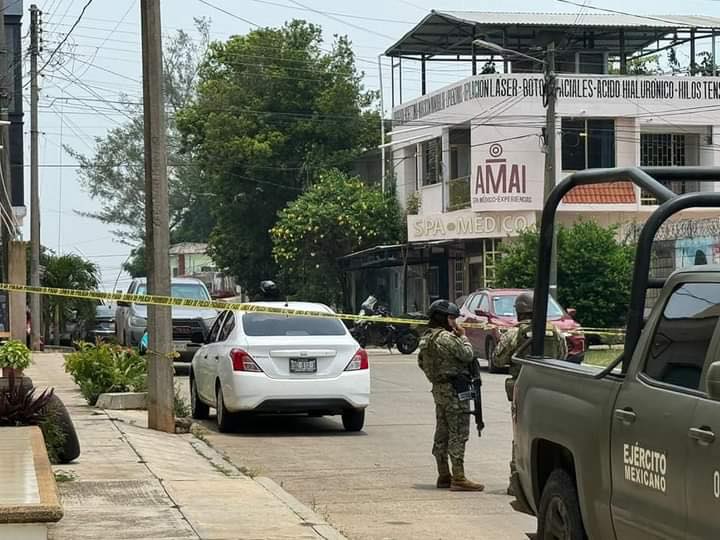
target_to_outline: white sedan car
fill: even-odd
[[[359,346],[340,319],[228,310],[222,313],[213,324],[206,342],[194,355],[189,378],[192,414],[195,419],[207,419],[210,407],[216,408],[219,430],[223,432],[230,430],[239,413],[280,414],[308,413],[314,415],[341,415],[346,431],[360,431],[364,425],[365,409],[369,405],[370,379],[367,352]],[[334,313],[331,309],[321,304],[296,302],[269,302],[254,304],[259,306],[280,307],[322,313]]]

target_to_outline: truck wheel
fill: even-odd
[[[487,338],[485,346],[485,356],[487,360],[488,364],[488,373],[497,373],[501,371],[501,369],[495,365],[495,356],[496,346],[495,342],[493,338]]]
[[[582,519],[576,487],[571,477],[563,469],[557,469],[551,473],[543,490],[539,507],[537,536],[538,540],[586,540],[587,538]]]

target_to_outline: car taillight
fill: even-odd
[[[262,372],[262,370],[248,353],[242,349],[236,348],[230,351],[230,358],[231,358],[234,371],[255,372]]]
[[[345,369],[345,371],[363,370],[369,368],[369,361],[367,351],[364,349],[359,349],[353,357]]]

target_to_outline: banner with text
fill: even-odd
[[[536,128],[505,128],[487,127],[482,130],[472,130],[471,135],[471,161],[472,165],[470,189],[471,206],[474,211],[534,211],[542,209],[544,178],[544,155],[541,150],[540,130]]]
[[[720,102],[720,77],[657,77],[651,76],[639,77],[617,76],[574,76],[557,78],[557,93],[559,101],[583,101],[589,106],[594,104],[629,103],[650,105],[675,100],[678,104],[692,102],[693,106],[716,105]],[[490,106],[499,101],[514,98],[522,99],[529,98],[541,102],[545,86],[543,76],[535,74],[500,74],[475,76],[397,107],[393,111],[394,127],[416,121],[468,104]]]

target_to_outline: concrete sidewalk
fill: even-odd
[[[199,438],[192,435],[172,435],[145,429],[145,412],[107,412],[87,406],[69,376],[64,372],[62,354],[34,354],[35,365],[26,372],[38,387],[53,386],[70,411],[81,442],[81,456],[74,464],[54,467],[66,516],[49,532],[53,540],[140,539],[200,539],[204,540],[255,539],[344,539],[341,535],[316,514],[268,478],[250,478]]]

